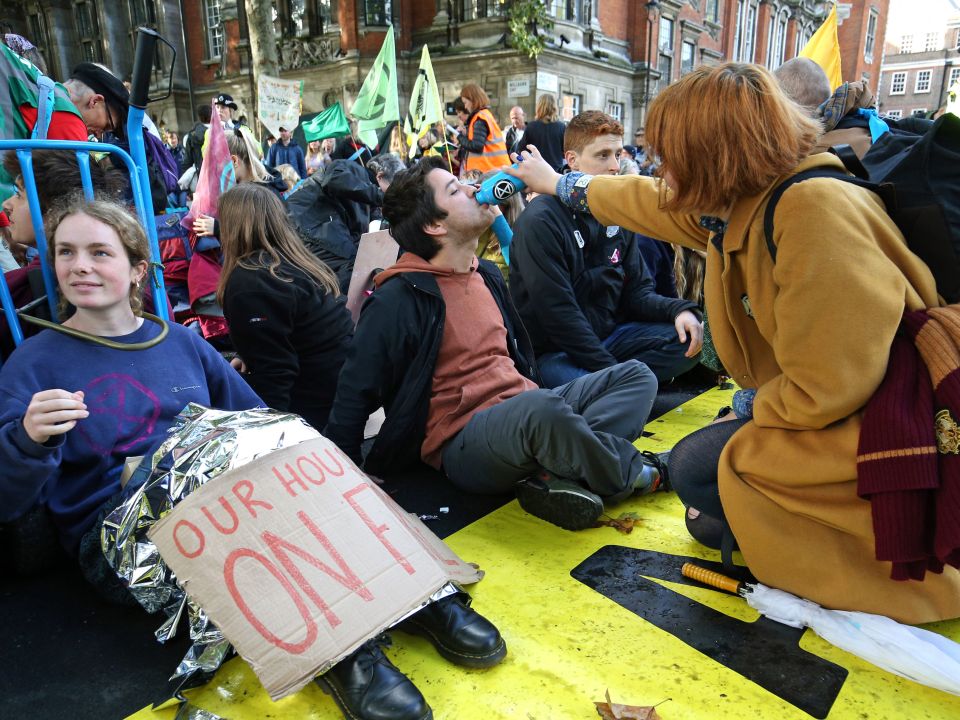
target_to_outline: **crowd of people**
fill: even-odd
[[[877,196],[871,190],[823,177],[796,184],[778,200],[773,258],[762,222],[771,191],[796,172],[844,166],[822,148],[833,92],[809,61],[791,61],[774,76],[758,65],[732,64],[696,69],[658,94],[631,146],[620,121],[593,109],[561,121],[554,96],[542,94],[530,122],[519,105],[501,126],[479,84],[464,84],[450,118],[416,137],[414,152],[391,152],[390,132],[372,149],[350,136],[312,140],[302,149],[286,127],[269,146],[232,118],[237,104],[221,93],[185,136],[144,128],[158,205],[190,200],[215,121],[224,129],[238,184],[220,196],[217,214],[197,218],[189,242],[212,238],[216,269],[211,288],[228,332],[215,346],[197,331],[171,321],[167,330],[143,314],[148,257],[144,230],[131,214],[125,178],[109,165],[93,164],[94,201],[81,197],[81,171],[73,152],[35,151],[34,172],[66,326],[80,336],[45,329],[14,350],[6,339],[0,386],[0,516],[8,542],[29,537],[24,569],[35,570],[62,547],[107,598],[124,599],[98,551],[99,522],[126,495],[119,478],[127,456],[149,455],[187,401],[229,410],[266,406],[299,414],[375,478],[425,463],[466,494],[515,494],[525,511],[570,531],[590,528],[608,507],[629,497],[673,490],[679,496],[692,537],[725,553],[737,546],[756,578],[830,607],[877,612],[911,623],[960,617],[960,573],[948,562],[919,582],[891,580],[891,557],[878,555],[876,538],[891,536],[856,485],[864,408],[883,380],[903,313],[942,305],[931,272],[910,250]],[[706,314],[714,353],[741,390],[714,423],[682,440],[668,456],[639,452],[633,444],[646,423],[659,387],[696,368],[704,343]],[[425,698],[385,657],[374,638],[320,679],[349,718],[430,718]],[[48,138],[124,140],[127,95],[107,69],[84,62],[57,92]],[[501,662],[507,649],[500,632],[458,593],[428,606],[398,628],[428,636],[444,657],[471,668]],[[17,158],[9,154],[2,163],[14,192],[3,204],[13,265],[5,275],[19,302],[31,295],[27,275],[38,266],[35,235]],[[378,275],[355,328],[344,302],[361,236],[373,226],[387,228],[403,254]],[[527,186],[502,207],[477,202],[477,184],[503,170]],[[870,102],[868,89],[846,87],[832,126]],[[490,228],[502,213],[514,232],[508,262]],[[17,108],[25,138],[39,117],[36,93]],[[381,407],[386,419],[369,448],[363,444],[366,420]],[[29,88],[38,78],[7,49],[0,47]],[[120,400],[122,412],[105,413],[101,404]],[[165,299],[146,297],[147,310]]]

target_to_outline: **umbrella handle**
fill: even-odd
[[[681,570],[681,574],[685,577],[692,579],[709,586],[737,595],[742,594],[743,583],[737,580],[708,569],[700,567],[691,563],[683,563]]]

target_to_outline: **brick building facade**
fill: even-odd
[[[545,0],[552,28],[540,28],[548,47],[534,60],[510,47],[508,17],[512,0],[273,0],[282,77],[304,79],[303,111],[317,111],[339,100],[349,109],[391,23],[395,27],[401,102],[404,109],[424,43],[429,45],[443,101],[453,100],[465,82],[478,81],[490,95],[494,113],[505,120],[510,107],[518,103],[532,116],[537,96],[548,91],[556,95],[566,118],[583,109],[601,109],[622,120],[628,129],[642,126],[649,101],[657,91],[698,65],[733,60],[759,63],[774,68],[797,54],[822,21],[829,4],[812,0]],[[196,106],[222,91],[231,93],[251,122],[255,116],[245,0],[7,0],[0,15],[15,31],[34,38],[51,60],[51,74],[61,78],[80,59],[99,60],[123,77],[132,66],[131,28],[143,23],[158,30],[178,51],[171,98],[151,104],[149,111],[158,123],[184,131],[192,126]],[[888,0],[853,0],[840,34],[851,45],[845,52],[864,61],[855,64],[855,77],[876,72],[864,50],[871,16],[876,16],[872,43],[881,43]]]
[[[921,31],[906,33],[889,39],[884,56],[879,105],[880,113],[898,118],[914,115],[924,116],[934,112],[946,105],[948,90],[960,80],[960,16],[954,16],[945,22],[933,21]]]

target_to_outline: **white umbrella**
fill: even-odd
[[[745,598],[749,605],[770,619],[797,628],[808,627],[828,642],[885,670],[918,683],[960,696],[960,644],[933,632],[900,623],[884,616],[862,612],[825,609],[813,602],[761,584],[744,584],[696,566],[684,567],[683,574],[710,585],[738,593]]]

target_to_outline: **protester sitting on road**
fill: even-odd
[[[857,466],[862,410],[884,378],[892,343],[904,312],[940,305],[932,273],[909,249],[878,196],[863,188],[831,178],[814,178],[792,185],[778,201],[772,238],[776,258],[764,236],[764,214],[770,192],[793,174],[813,168],[843,169],[841,161],[827,153],[810,155],[822,129],[781,91],[772,75],[761,66],[731,63],[696,69],[660,92],[651,104],[646,126],[648,148],[661,160],[662,180],[642,177],[595,177],[579,172],[560,177],[532,150],[513,173],[539,192],[558,196],[566,207],[651,236],[706,251],[706,306],[717,353],[733,380],[750,392],[740,396],[722,421],[687,436],[669,457],[670,480],[687,507],[691,533],[713,545],[738,543],[749,568],[761,582],[803,596],[827,607],[880,613],[905,622],[927,622],[960,616],[960,572],[950,566],[919,583],[891,581],[891,563],[875,560],[875,530],[870,503],[857,496]]]
[[[493,210],[474,201],[475,187],[461,184],[436,158],[427,158],[397,176],[384,198],[384,211],[391,233],[405,252],[397,263],[375,277],[376,290],[366,302],[340,380],[325,435],[371,473],[395,472],[420,460],[440,470],[461,490],[482,495],[516,491],[523,507],[533,514],[570,530],[591,527],[603,511],[604,501],[614,502],[635,493],[649,493],[661,486],[661,475],[632,444],[643,428],[656,393],[656,379],[646,367],[634,361],[611,367],[554,390],[538,390],[536,365],[529,341],[497,267],[475,257],[478,237],[494,220]],[[367,416],[382,406],[386,411],[386,420],[364,462],[360,450]]]
[[[383,193],[367,170],[357,160],[333,160],[322,173],[316,173],[305,181],[296,192],[288,197],[287,210],[296,229],[303,239],[309,251],[325,264],[336,274],[342,292],[346,294],[352,273],[360,237],[368,231],[373,214],[382,202]]]
[[[217,295],[230,327],[230,339],[242,360],[245,379],[270,407],[299,414],[319,431],[326,425],[338,377],[354,327],[335,276],[329,268],[310,254],[290,225],[282,202],[272,192],[253,183],[239,185],[222,195],[218,203],[224,264]]]
[[[571,212],[554,196],[536,197],[516,221],[511,256],[511,295],[529,332],[546,387],[557,387],[589,373],[632,359],[644,362],[662,383],[696,366],[703,335],[697,302],[656,295],[654,281],[641,256],[634,233],[603,224],[587,212]],[[565,137],[565,161],[573,171],[597,175],[618,175],[623,128],[619,122],[599,111],[588,111],[575,117],[567,127]]]
[[[469,83],[461,89],[460,98],[468,117],[464,124],[458,129],[458,143],[464,156],[461,165],[461,173],[478,169],[481,173],[510,164],[503,132],[489,109],[490,101],[485,91],[479,86],[473,83]]]
[[[207,343],[183,327],[169,324],[169,334],[159,342],[162,327],[141,317],[141,298],[150,254],[144,228],[122,206],[102,201],[89,202],[77,197],[49,215],[50,254],[64,302],[77,309],[62,324],[92,337],[88,340],[47,329],[24,342],[0,368],[0,463],[5,469],[0,480],[0,522],[23,521],[35,531],[36,523],[45,524],[67,552],[79,560],[86,577],[109,598],[128,597],[100,551],[98,518],[118,505],[121,472],[127,457],[148,455],[162,440],[175,417],[189,401],[224,409],[245,409],[262,405],[260,399]],[[101,340],[119,344],[120,348],[105,345]],[[156,343],[136,349],[138,343]]]

